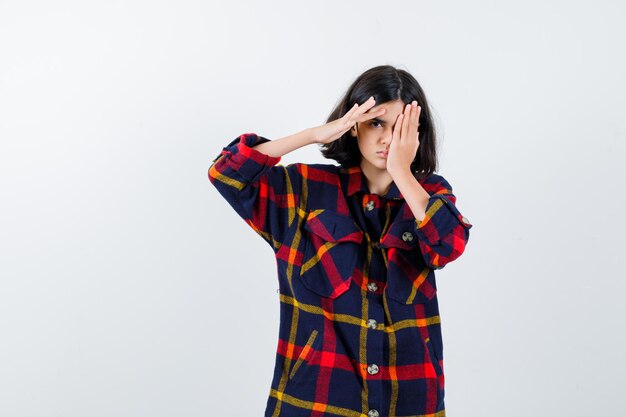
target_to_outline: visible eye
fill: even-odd
[[[376,124],[380,125],[380,122],[376,121],[373,121],[369,124],[375,127],[377,127],[373,125]]]

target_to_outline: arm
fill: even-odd
[[[425,218],[427,205],[430,199],[430,195],[419,183],[409,168],[394,176],[394,181],[405,199],[416,219],[416,220],[421,221]]]
[[[276,157],[280,157],[299,148],[316,142],[316,140],[311,129],[306,129],[300,132],[278,139],[261,143],[254,146],[254,149],[269,156]]]
[[[277,165],[283,155],[309,143],[313,143],[307,129],[298,133],[273,141],[253,133],[245,133],[230,142],[212,162],[208,170],[208,179],[245,222],[277,251],[289,235],[292,226],[299,215],[299,207],[301,183],[301,164]]]
[[[396,182],[401,192],[415,217],[415,234],[418,238],[420,249],[427,264],[431,267],[437,269],[443,268],[446,264],[458,258],[464,251],[469,238],[469,230],[472,226],[468,219],[462,215],[456,206],[456,198],[449,183],[443,176],[433,174],[426,179],[423,187],[409,171],[406,175],[398,175]]]
[[[213,160],[208,172],[209,180],[241,217],[277,251],[284,242],[296,231],[292,229],[301,214],[299,206],[303,164],[298,163],[285,166],[276,166],[282,156],[303,146],[314,143],[329,143],[339,138],[356,123],[376,117],[384,113],[385,109],[369,112],[375,102],[372,96],[362,105],[356,104],[340,118],[319,126],[307,129],[292,135],[272,141],[252,133],[243,134],[224,147],[221,153]]]
[[[422,110],[415,99],[411,104],[406,105],[403,114],[398,115],[394,129],[387,161],[387,168],[415,218],[412,227],[412,234],[416,235],[421,253],[426,264],[430,267],[436,269],[442,268],[448,263],[456,259],[463,253],[469,238],[469,230],[472,226],[467,218],[461,215],[455,204],[456,198],[452,192],[452,187],[441,175],[431,174],[423,180],[422,184],[414,177],[410,167],[419,147],[419,116]],[[407,239],[411,240],[411,235],[407,235]]]

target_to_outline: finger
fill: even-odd
[[[347,112],[346,113],[343,117],[348,119],[351,118],[358,109],[358,105],[356,102],[351,109]]]
[[[393,129],[392,136],[392,144],[395,140],[395,142],[399,141],[399,139],[401,132],[401,128],[403,119],[403,115],[401,113],[397,118]]]
[[[355,106],[357,106],[359,110],[363,112],[366,111],[375,105],[375,99],[371,95],[367,100],[360,104],[359,103],[355,103]]]
[[[370,98],[360,105],[359,105],[357,110],[354,115],[354,117],[359,117],[363,114],[368,111],[376,104],[375,99],[371,95]]]
[[[386,108],[379,108],[375,110],[372,109],[369,111],[359,116],[357,120],[360,122],[368,120],[377,117],[381,116],[386,112]]]
[[[360,106],[350,118],[349,123],[352,124],[365,121],[381,115],[385,113],[387,109],[381,108],[377,109],[375,112],[370,109],[375,105],[375,101],[372,96],[364,104]]]
[[[404,112],[403,121],[401,129],[400,141],[402,141],[406,138],[408,137],[409,124],[410,122],[411,110],[412,108],[410,104],[409,104],[405,106]]]
[[[373,96],[369,96],[371,97],[361,105],[356,102],[353,106],[343,117],[350,125],[352,125],[357,122],[357,118],[364,112],[371,108],[375,103]]]
[[[421,106],[418,106],[417,117],[417,127],[419,131],[419,121],[421,114]]]
[[[412,106],[412,110],[411,114],[412,114],[410,127],[410,131],[414,133],[414,135],[417,131],[419,118],[419,108],[417,105],[417,101],[413,101]]]
[[[419,147],[419,127],[420,125],[419,120],[421,112],[421,106],[418,106],[416,102],[416,107],[415,112],[416,116],[415,117],[415,124],[412,128],[415,133],[415,139]]]

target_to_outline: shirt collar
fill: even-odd
[[[339,169],[340,175],[345,193],[349,196],[351,196],[358,192],[362,192],[364,194],[371,194],[367,186],[367,179],[360,166],[359,165],[351,166],[345,166],[341,165]],[[402,200],[404,199],[395,182],[392,182],[388,191],[385,195],[380,196],[389,199],[395,199]]]

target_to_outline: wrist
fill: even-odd
[[[405,167],[389,171],[390,176],[391,175],[395,182],[401,181],[407,179],[413,179],[415,178],[411,170],[410,165],[409,167]]]
[[[304,140],[306,144],[312,144],[317,143],[319,142],[317,137],[316,136],[313,128],[306,128],[300,133]]]

